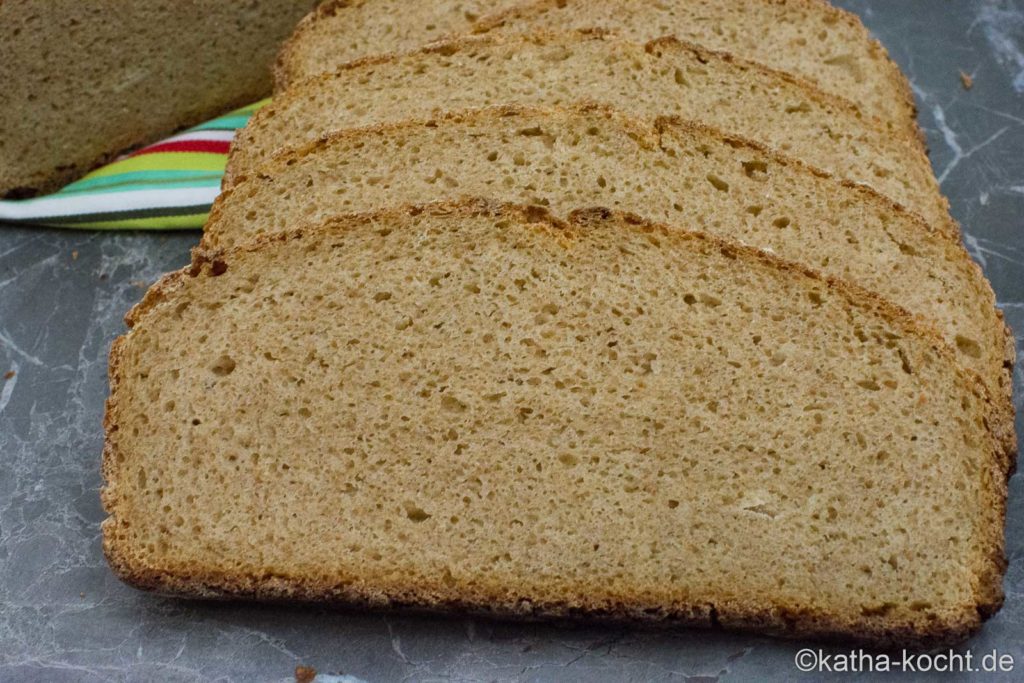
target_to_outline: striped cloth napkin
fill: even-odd
[[[252,114],[270,100],[263,100],[126,155],[70,184],[53,194],[25,200],[0,201],[0,222],[85,229],[201,229],[212,204],[219,192],[230,143],[237,129],[245,126]]]

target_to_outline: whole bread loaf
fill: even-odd
[[[326,5],[303,22],[283,48],[277,66],[277,89],[358,58],[381,52],[411,50],[451,32],[527,32],[539,29],[551,31],[598,28],[609,29],[638,42],[669,36],[733,54],[800,76],[817,84],[821,89],[860,102],[869,114],[882,117],[895,133],[918,139],[913,99],[908,83],[882,46],[870,37],[857,16],[837,9],[824,0],[531,0],[517,4],[500,2],[482,17],[473,9],[468,17],[456,18],[465,3],[461,0],[410,4],[399,0],[341,0]]]
[[[1010,397],[1013,344],[988,284],[957,239],[936,231],[867,188],[843,182],[746,141],[701,126],[668,120],[646,123],[595,105],[559,110],[505,107],[443,116],[424,122],[411,122],[340,132],[273,160],[220,196],[214,206],[203,239],[208,248],[232,245],[306,221],[318,221],[340,211],[363,211],[403,202],[413,203],[466,194],[543,206],[562,216],[577,206],[608,206],[770,250],[786,259],[858,283],[936,324],[965,365],[981,374],[1001,409],[992,421],[1010,461],[1016,448]]]
[[[666,38],[642,45],[591,32],[504,37],[488,36],[443,42],[410,54],[368,58],[292,86],[255,115],[233,146],[224,186],[280,148],[297,145],[336,129],[431,115],[447,110],[501,104],[560,105],[583,99],[598,100],[640,116],[675,115],[703,122],[761,142],[839,176],[871,185],[940,228],[956,231],[924,150],[905,136],[895,136],[843,98],[832,97],[793,77],[732,57]]]
[[[104,548],[117,574],[138,587],[186,595],[336,601],[377,606],[465,609],[515,616],[590,616],[748,629],[784,635],[838,636],[883,645],[923,645],[962,639],[1000,606],[1005,478],[986,420],[986,391],[958,365],[945,345],[898,309],[852,286],[820,278],[758,251],[597,209],[558,222],[537,211],[469,202],[334,219],[317,228],[279,233],[234,250],[198,253],[192,267],[159,281],[127,318],[132,330],[113,345],[104,460]]]
[[[267,0],[256,2],[230,0],[6,0],[0,3],[0,197],[19,198],[54,190],[121,152],[265,96],[271,90],[270,68],[279,45],[313,4],[315,0]]]

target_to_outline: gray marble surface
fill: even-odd
[[[103,402],[106,395],[106,353],[112,339],[123,330],[122,316],[157,276],[186,263],[197,234],[101,234],[0,226],[0,377],[0,409],[0,681],[156,681],[292,680],[296,665],[309,665],[326,674],[346,674],[365,681],[418,680],[691,680],[788,680],[797,676],[792,657],[802,644],[718,633],[653,633],[622,629],[512,624],[463,618],[426,618],[237,604],[206,604],[163,599],[127,588],[110,574],[100,551],[99,461]],[[963,227],[967,246],[989,276],[1020,343],[1024,327],[1024,0],[847,0],[839,4],[858,13],[909,75],[917,96],[936,171]],[[1016,670],[1002,679],[1024,679],[1024,488],[1021,475],[1011,480],[1007,536],[1006,606],[966,646],[979,656],[996,649],[1015,658]],[[1016,380],[1018,408],[1024,397],[1024,373],[1018,368]],[[963,88],[960,71],[973,78],[973,89]]]

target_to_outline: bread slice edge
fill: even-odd
[[[532,44],[546,46],[609,40],[631,44],[644,51],[667,50],[678,52],[688,52],[700,59],[716,59],[735,66],[741,70],[758,72],[767,78],[778,80],[805,92],[808,98],[826,107],[835,108],[868,121],[881,132],[885,130],[877,117],[866,114],[853,102],[839,95],[823,91],[815,84],[794,74],[776,69],[726,51],[717,50],[671,36],[666,36],[643,42],[631,41],[608,29],[592,28],[561,31],[534,30],[520,34],[491,33],[462,35],[436,41],[407,52],[389,52],[358,58],[321,73],[291,82],[289,86],[276,94],[272,102],[255,112],[247,125],[235,140],[231,149],[246,143],[246,130],[260,128],[264,120],[272,116],[283,105],[305,97],[307,93],[318,89],[349,72],[397,62],[403,58],[436,54],[448,56],[484,47],[500,47]],[[240,166],[238,158],[233,152],[229,157],[221,187],[229,188],[246,169]],[[924,155],[915,137],[907,153]]]
[[[927,647],[960,641],[979,628],[1002,604],[1001,580],[1006,567],[1003,531],[1005,522],[1006,474],[993,436],[989,435],[990,464],[984,474],[986,489],[985,511],[991,522],[984,529],[989,555],[976,558],[974,604],[960,606],[955,616],[924,633],[900,622],[881,627],[875,622],[855,623],[824,613],[788,609],[785,605],[753,606],[736,603],[686,605],[670,609],[658,604],[601,602],[583,605],[566,602],[537,603],[528,597],[480,596],[467,600],[442,582],[435,585],[362,585],[345,579],[327,582],[300,576],[270,575],[238,576],[202,567],[163,568],[141,565],[119,538],[119,528],[126,522],[117,515],[122,504],[117,494],[120,454],[117,443],[120,361],[131,332],[116,340],[110,352],[110,396],[106,405],[102,501],[108,516],[102,526],[104,551],[115,573],[132,586],[164,593],[207,598],[254,598],[262,600],[312,601],[380,607],[416,607],[431,610],[469,610],[502,617],[579,617],[717,627],[773,633],[782,636],[853,640],[877,647]],[[131,328],[167,301],[186,279],[216,272],[241,255],[273,243],[304,239],[308,234],[348,230],[351,226],[426,211],[457,215],[491,215],[513,218],[522,224],[542,222],[552,227],[581,226],[593,220],[620,220],[636,229],[658,228],[683,239],[699,239],[740,258],[755,260],[795,276],[813,279],[854,306],[872,310],[928,344],[934,353],[954,367],[963,389],[976,393],[986,404],[992,401],[980,380],[961,367],[941,337],[895,305],[850,283],[820,276],[812,270],[749,247],[733,244],[707,235],[660,226],[635,216],[599,208],[575,211],[563,222],[536,208],[472,199],[335,216],[320,224],[269,235],[227,251],[197,249],[191,265],[159,280],[125,318]]]
[[[883,210],[900,214],[926,231],[946,240],[969,259],[955,226],[933,226],[915,212],[866,185],[838,177],[796,158],[785,156],[760,143],[732,133],[728,133],[703,123],[669,116],[643,119],[625,114],[606,104],[586,102],[567,106],[547,107],[524,105],[500,105],[445,113],[429,118],[384,123],[335,131],[297,147],[281,150],[265,164],[238,177],[235,184],[221,193],[212,206],[200,245],[203,250],[216,249],[224,204],[231,201],[235,193],[244,191],[247,177],[273,176],[278,170],[293,164],[296,160],[316,154],[318,150],[340,140],[354,140],[369,134],[386,135],[390,132],[447,121],[475,121],[497,120],[513,116],[531,116],[562,113],[599,113],[613,118],[625,129],[637,135],[638,139],[657,138],[673,129],[697,131],[738,148],[745,148],[778,164],[791,167],[837,184],[867,201],[875,203]],[[1018,449],[1011,392],[1015,352],[1012,334],[1003,317],[1002,322],[1002,372],[999,383],[1007,389],[1004,395],[995,397],[999,407],[992,419],[1009,468],[1015,468]]]

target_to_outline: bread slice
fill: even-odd
[[[995,423],[1008,453],[1015,452],[1010,371],[1014,348],[989,286],[960,243],[928,226],[867,188],[840,181],[743,140],[693,124],[662,120],[647,124],[595,105],[558,111],[507,107],[443,116],[425,123],[404,123],[338,133],[278,158],[219,197],[212,210],[203,241],[211,247],[232,245],[306,221],[317,221],[339,211],[363,211],[394,203],[430,201],[443,196],[475,195],[544,206],[561,215],[578,206],[609,206],[771,250],[787,259],[855,282],[934,322],[967,366],[980,373],[1003,408]]]
[[[187,595],[309,600],[481,611],[505,615],[613,617],[909,645],[959,640],[1000,606],[1006,482],[985,423],[987,392],[962,370],[945,345],[898,309],[854,287],[820,278],[761,252],[601,210],[573,214],[565,224],[536,211],[469,201],[339,218],[313,229],[282,232],[238,249],[199,254],[192,267],[159,281],[127,318],[132,329],[111,351],[111,393],[106,416],[104,549],[116,573],[137,587]]]
[[[472,32],[479,17],[515,7],[522,0],[434,0],[430,2],[409,2],[405,0],[326,0],[298,23],[292,35],[281,47],[275,66],[275,93],[285,90],[290,82],[302,80],[350,61],[377,54],[414,49],[433,41]]]
[[[822,93],[806,83],[734,57],[666,38],[639,45],[594,31],[507,37],[489,36],[443,42],[412,53],[371,57],[295,85],[257,113],[232,146],[224,186],[286,146],[295,146],[332,130],[397,120],[432,116],[440,112],[493,104],[561,104],[582,99],[600,100],[639,116],[671,115],[695,119],[766,143],[782,152],[849,179],[867,183],[944,229],[956,230],[928,159],[920,145],[889,132],[847,100]]]
[[[332,130],[393,120],[431,116],[444,110],[499,104],[558,105],[584,98],[601,101],[640,116],[674,115],[696,120],[754,139],[845,178],[870,184],[882,193],[916,211],[934,225],[956,231],[928,159],[919,145],[903,136],[894,136],[846,100],[829,96],[785,74],[668,38],[641,45],[595,33],[576,33],[458,39],[409,54],[369,58],[294,86],[256,114],[234,143],[224,186],[229,187],[236,176],[266,160],[277,149],[300,144]]]
[[[182,2],[178,0],[10,0],[0,3],[0,198],[19,198],[52,191],[121,152],[264,97],[271,89],[271,66],[278,47],[302,16],[312,8],[315,0],[266,0],[259,2]]]
[[[478,17],[478,6],[471,8],[469,19],[456,16],[466,2],[415,3],[415,10],[401,0],[347,0],[329,5],[302,23],[282,50],[277,69],[277,89],[372,53],[412,50],[448,32],[516,32],[600,28],[621,32],[623,36],[640,42],[670,35],[714,49],[729,52],[808,79],[824,90],[860,102],[868,113],[883,118],[896,132],[917,138],[913,98],[908,84],[883,47],[869,36],[857,16],[834,8],[823,0],[537,0],[514,5],[500,1],[486,16]]]

